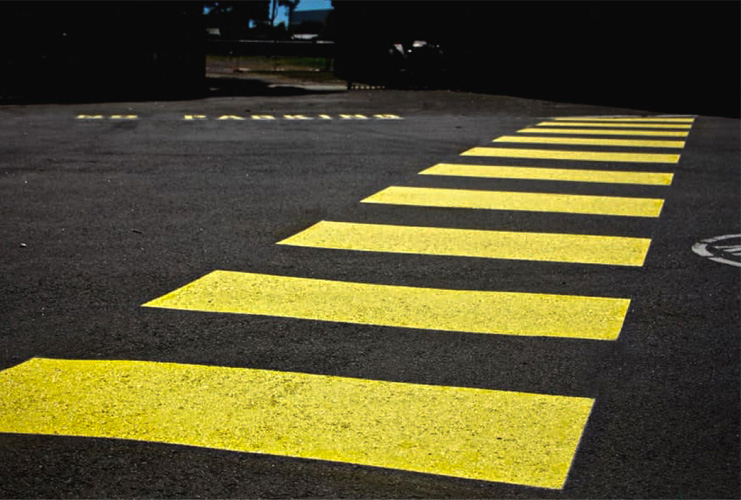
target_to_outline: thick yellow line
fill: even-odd
[[[580,182],[652,185],[670,185],[674,175],[670,173],[615,171],[590,170],[547,168],[456,164],[441,163],[420,172],[421,175],[461,176],[468,177],[523,179]]]
[[[371,284],[222,271],[215,271],[143,306],[151,307],[195,311],[272,316],[347,323],[485,334],[579,338],[597,340],[614,340],[618,338],[630,301],[625,299],[505,292],[435,289]]]
[[[627,130],[594,129],[574,128],[557,128],[533,127],[519,130],[518,133],[553,134],[578,135],[604,135],[627,136],[678,137],[687,137],[690,132],[680,131],[672,131],[640,130],[633,129]]]
[[[502,136],[491,141],[496,142],[536,144],[588,145],[597,146],[645,147],[660,148],[684,148],[685,141],[618,139],[590,138],[576,137],[549,137],[527,136],[522,135],[520,136]]]
[[[606,236],[494,231],[350,223],[323,221],[279,243],[288,245],[351,250],[506,259],[633,266],[642,266],[650,243],[649,239]]]
[[[542,193],[492,191],[391,186],[363,200],[364,203],[372,203],[401,205],[480,209],[569,213],[622,216],[645,217],[659,217],[664,201],[660,199],[596,196]]]
[[[584,151],[554,150],[522,149],[509,148],[475,147],[461,154],[463,156],[473,156],[542,159],[548,159],[582,161],[653,163],[678,163],[681,155],[675,154],[630,153],[622,152],[606,152]]]
[[[250,369],[134,361],[61,360],[36,358],[0,373],[0,432],[57,435],[136,440],[347,463],[555,489],[562,489],[593,404],[594,399],[444,386],[435,386]]]
[[[610,122],[614,121],[623,122],[668,122],[691,123],[695,122],[693,117],[558,117],[554,120],[565,121],[603,121]]]
[[[573,121],[545,121],[536,125],[540,126],[571,127],[594,127],[617,128],[634,128],[638,127],[643,128],[666,129],[680,129],[689,130],[693,126],[690,124],[671,124],[649,123],[629,123],[590,121],[591,122]]]

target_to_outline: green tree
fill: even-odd
[[[231,39],[243,38],[247,36],[251,26],[265,25],[269,22],[270,6],[270,0],[253,0],[249,1],[230,1],[204,2],[204,9],[208,27],[219,28],[222,38]]]

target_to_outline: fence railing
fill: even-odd
[[[282,40],[208,40],[206,44],[206,52],[209,54],[229,56],[289,56],[298,57],[333,58],[335,53],[335,42],[326,41]]]

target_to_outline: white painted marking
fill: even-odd
[[[730,245],[726,246],[716,246],[716,248],[722,249],[729,253],[736,255],[741,255],[741,245]]]
[[[244,116],[239,115],[227,114],[216,116],[210,116],[205,114],[183,113],[180,119],[184,121],[205,121],[209,120],[232,121],[251,121],[299,120],[312,121],[331,121],[337,119],[359,121],[380,120],[404,120],[400,115],[386,113],[370,115],[356,114],[340,114],[333,116],[325,113],[314,115],[288,113],[282,115],[260,114],[256,114]],[[78,114],[75,119],[82,120],[137,120],[142,117],[134,114],[115,114],[111,115],[99,114]]]
[[[741,262],[727,259],[719,256],[707,249],[711,246],[718,249],[725,250],[724,253],[728,253],[734,256],[741,256],[741,245],[711,245],[717,241],[722,241],[728,239],[741,238],[741,234],[730,234],[704,239],[699,242],[694,244],[692,248],[693,252],[700,256],[705,257],[716,262],[731,265],[737,267],[741,267]]]

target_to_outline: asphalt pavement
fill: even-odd
[[[1,310],[0,403],[0,497],[9,498],[205,497],[210,498],[736,498],[741,497],[739,355],[741,272],[741,122],[732,119],[560,103],[461,92],[318,89],[266,85],[258,96],[223,96],[191,101],[16,105],[0,107]],[[648,199],[646,212],[619,214],[612,201],[632,209]],[[652,173],[627,180],[599,177],[613,172]],[[496,198],[470,199],[477,192],[497,192]]]

